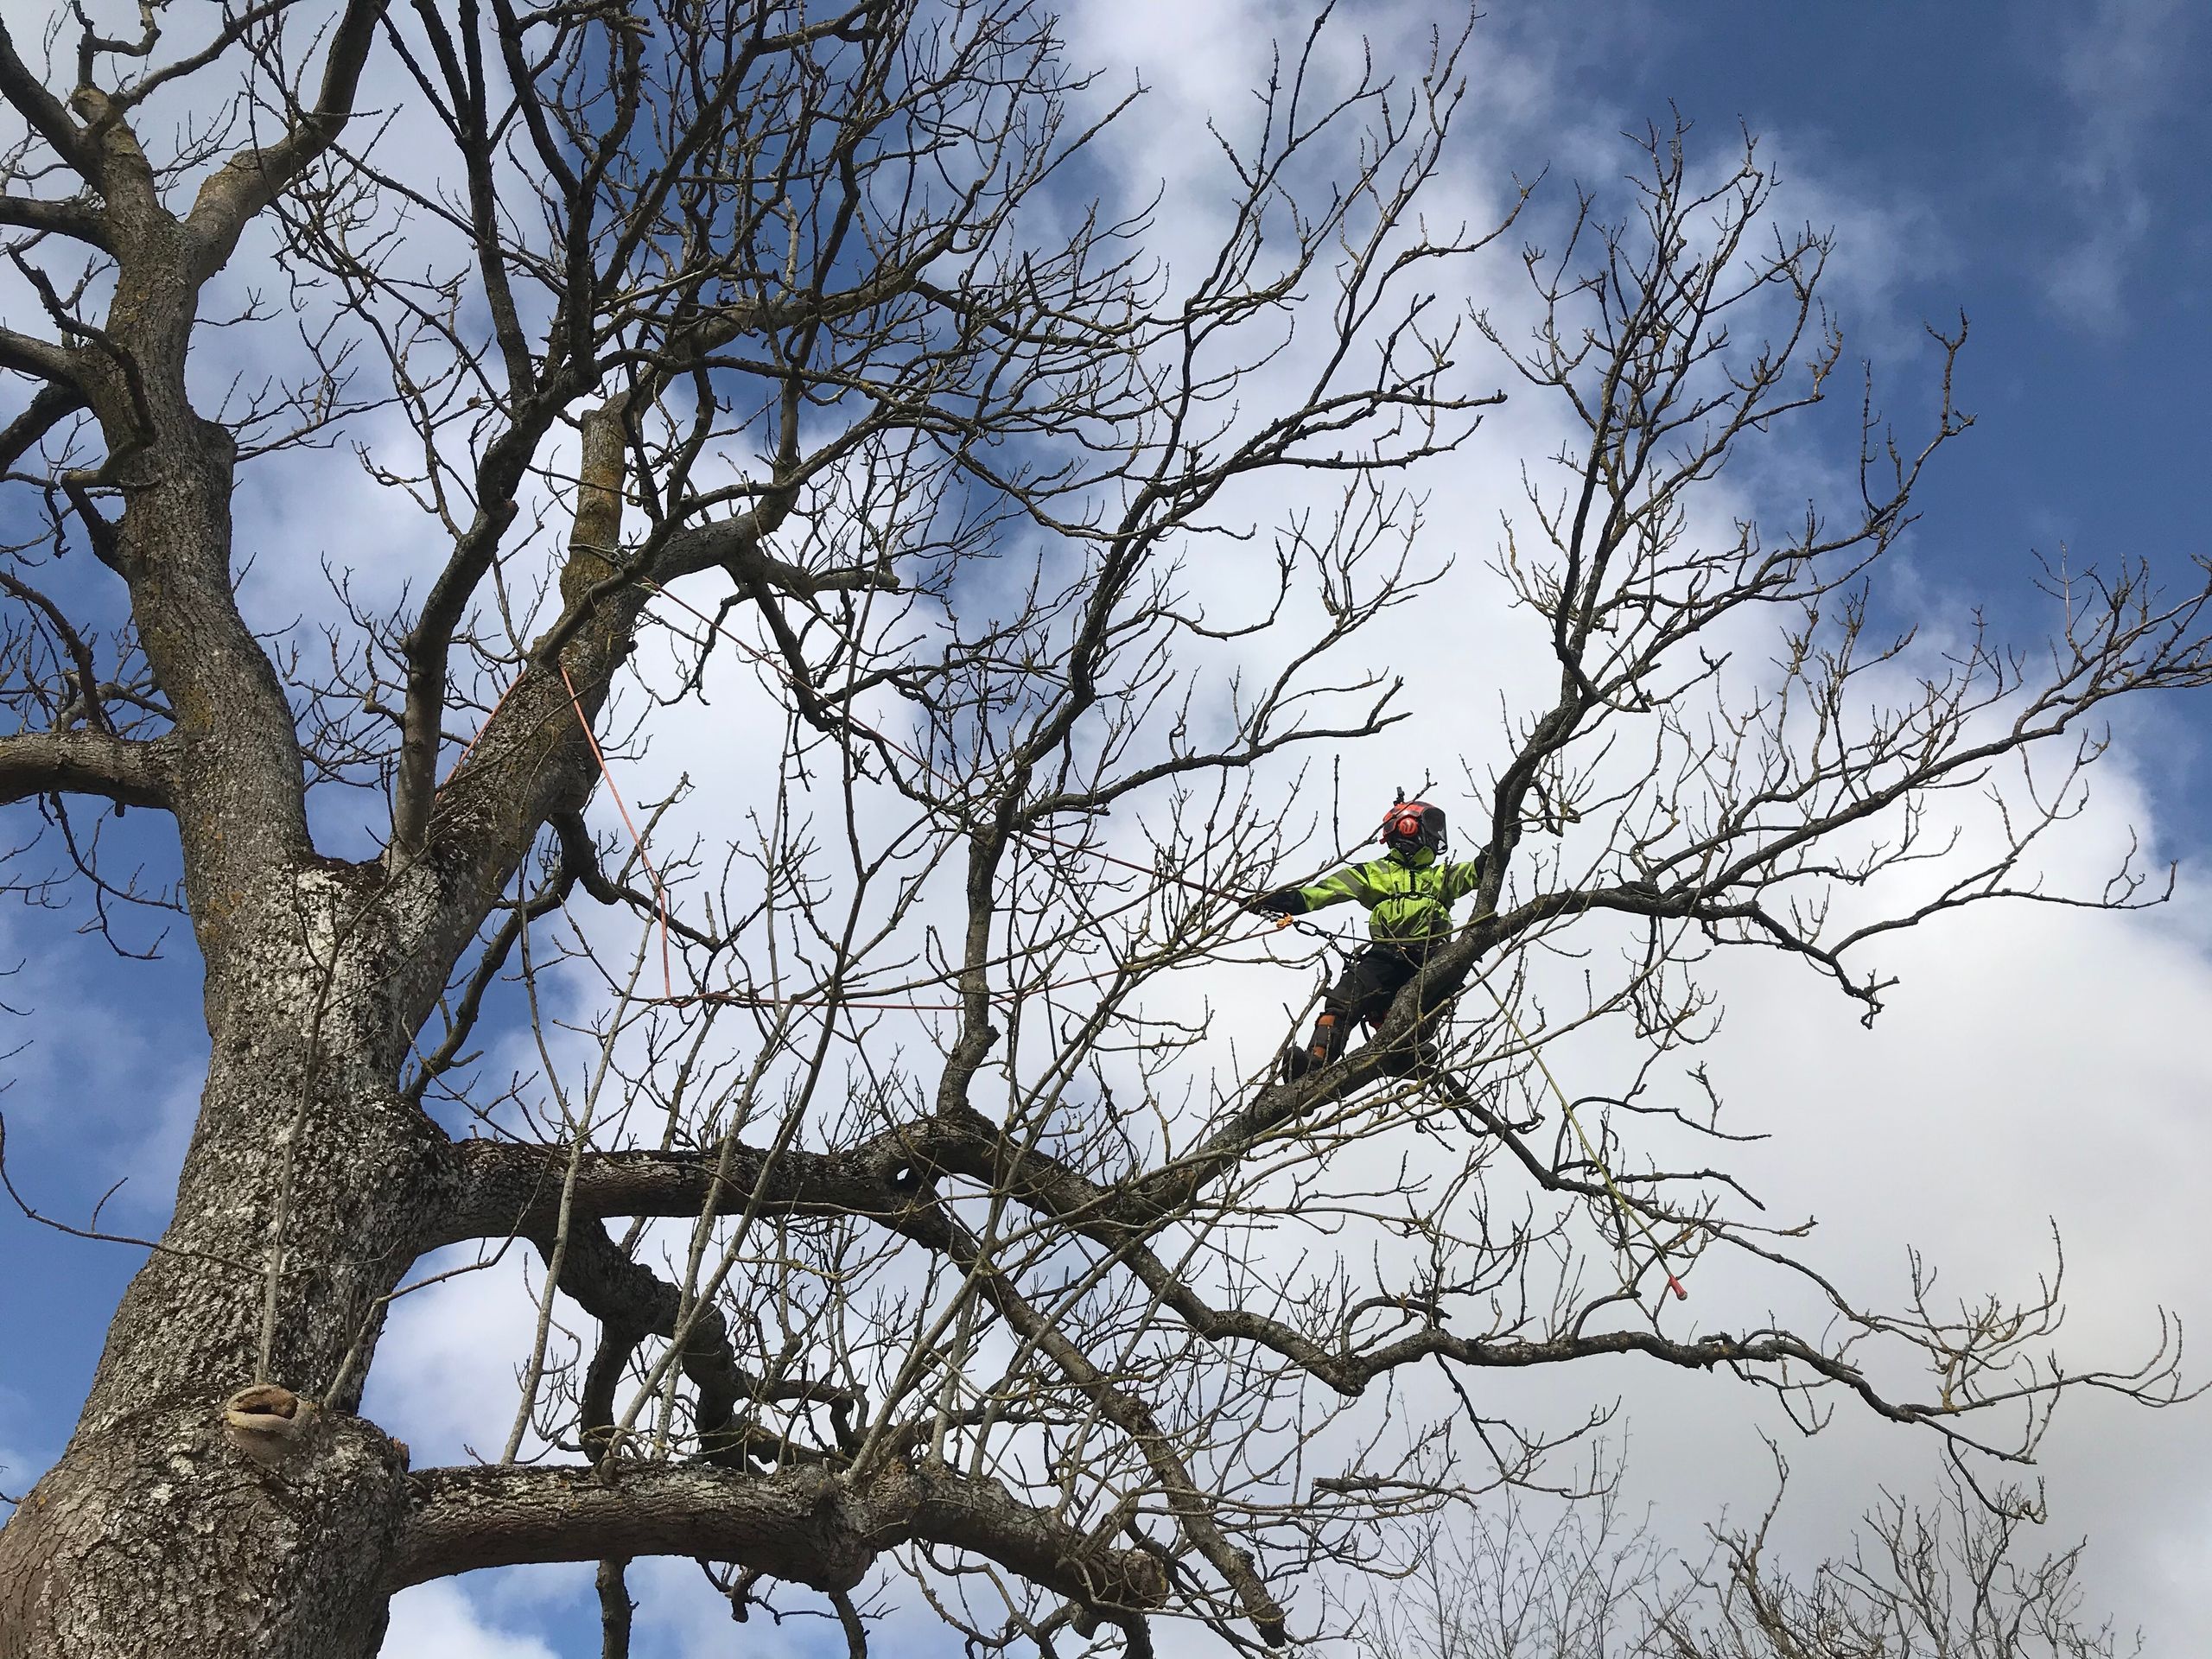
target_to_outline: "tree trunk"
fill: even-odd
[[[232,938],[259,938],[265,956],[209,962],[212,1063],[170,1228],[124,1296],[72,1444],[0,1535],[0,1652],[50,1659],[140,1659],[159,1654],[331,1659],[375,1653],[407,1509],[404,1447],[350,1412],[357,1403],[384,1305],[446,1197],[442,1135],[394,1090],[396,1013],[377,949],[384,903],[363,872],[311,864],[236,895]],[[265,1379],[303,1402],[286,1436],[226,1427],[225,1406],[239,1389]],[[286,1216],[266,1377],[259,1376],[270,1242],[280,1205]]]
[[[315,1414],[284,1466],[265,1469],[229,1441],[221,1426],[222,1389],[210,1389],[78,1434],[0,1537],[0,1646],[23,1659],[149,1659],[167,1654],[220,1659],[371,1659],[379,1647],[388,1598],[384,1578],[403,1523],[406,1502],[400,1448],[367,1422],[328,1412]]]

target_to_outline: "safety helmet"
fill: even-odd
[[[1410,855],[1422,849],[1440,855],[1446,843],[1446,814],[1441,809],[1421,801],[1401,801],[1391,808],[1383,821],[1378,838],[1381,842],[1396,851]]]

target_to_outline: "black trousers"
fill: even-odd
[[[1398,992],[1416,976],[1427,954],[1426,944],[1395,945],[1378,943],[1370,944],[1351,960],[1337,982],[1325,995],[1325,1006],[1361,1020],[1379,1021],[1387,1014]]]
[[[1427,942],[1414,942],[1401,945],[1373,943],[1351,959],[1339,979],[1324,994],[1323,1007],[1307,1047],[1294,1063],[1294,1077],[1314,1065],[1329,1063],[1341,1055],[1348,1043],[1352,1026],[1357,1020],[1379,1021],[1387,1014],[1398,992],[1417,974],[1427,954]]]

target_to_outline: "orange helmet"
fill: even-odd
[[[1378,841],[1394,850],[1409,854],[1423,849],[1440,855],[1446,843],[1446,815],[1441,809],[1421,801],[1402,801],[1392,807],[1382,822]]]

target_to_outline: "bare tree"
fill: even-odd
[[[1951,1471],[1933,1510],[1891,1496],[1865,1517],[1851,1555],[1794,1575],[1777,1561],[1772,1534],[1787,1486],[1788,1467],[1777,1459],[1782,1477],[1776,1497],[1753,1527],[1714,1526],[1708,1556],[1688,1562],[1668,1553],[1645,1531],[1626,1526],[1612,1498],[1541,1516],[1517,1500],[1460,1527],[1431,1516],[1402,1546],[1399,1565],[1361,1610],[1357,1645],[1362,1652],[1429,1659],[2105,1659],[2140,1651],[2140,1642],[2126,1647],[2111,1626],[2082,1622],[2081,1543],[2030,1561],[2022,1550],[2024,1529],[2040,1520],[2040,1502],[2015,1488],[1986,1496]]]
[[[980,1648],[1149,1647],[1152,1620],[1190,1618],[1246,1647],[1308,1634],[1300,1585],[1369,1554],[1375,1522],[1539,1476],[1556,1432],[1482,1409],[1479,1374],[1622,1353],[1762,1383],[1814,1418],[1834,1393],[1999,1457],[2027,1456],[2063,1387],[2170,1395],[2171,1365],[2042,1367],[2056,1306],[1859,1309],[1713,1166],[1675,1174],[1622,1143],[1711,1026],[1694,973],[1715,944],[1778,946],[1877,1006],[1862,947],[1890,928],[2021,891],[2037,835],[2070,811],[2107,700],[2205,677],[2204,591],[2163,601],[2141,570],[2069,580],[2050,652],[2017,657],[1978,639],[1896,695],[1863,598],[1929,452],[1963,424],[1945,392],[1923,449],[1899,452],[1868,413],[1858,499],[1781,537],[1695,522],[1697,493],[1744,444],[1818,404],[1842,351],[1817,306],[1824,238],[1772,233],[1769,182],[1749,154],[1707,189],[1657,134],[1630,217],[1528,257],[1541,321],[1532,340],[1440,297],[1497,233],[1425,207],[1448,156],[1465,28],[1386,69],[1319,24],[1214,142],[1222,168],[1195,256],[1160,209],[1113,210],[1085,179],[1118,110],[1019,0],[302,8],[237,4],[174,55],[158,5],[130,29],[61,18],[43,73],[0,34],[0,95],[20,122],[0,207],[21,291],[0,364],[26,391],[0,454],[40,531],[15,547],[3,787],[52,832],[16,855],[28,882],[81,885],[105,919],[164,897],[105,869],[85,803],[167,813],[205,977],[209,1071],[172,1219],[122,1302],[71,1446],[0,1534],[0,1636],[36,1654],[370,1654],[397,1588],[507,1562],[597,1560],[609,1653],[626,1650],[634,1557],[702,1559],[736,1611],[811,1597],[864,1649],[873,1574],[893,1566]],[[1423,550],[1418,467],[1467,442],[1498,372],[1562,402],[1584,434],[1532,481],[1498,567],[1556,663],[1556,688],[1506,687],[1508,760],[1476,790],[1489,819],[1480,904],[1363,1046],[1290,1086],[1274,1080],[1274,1031],[1227,1030],[1195,978],[1254,936],[1238,899],[1306,858],[1277,768],[1406,717],[1354,644],[1403,607],[1484,591]],[[358,1410],[387,1309],[443,1247],[543,1264],[512,1428],[496,1459],[427,1471]],[[232,515],[243,471],[344,437],[411,522],[409,589],[341,569],[320,632],[256,632]],[[678,839],[684,798],[623,803],[613,839],[582,817],[605,770],[711,695],[736,697],[729,752],[756,781],[721,845]],[[1683,1329],[1659,1289],[1717,1251],[1816,1295],[1826,1331]],[[1605,1098],[1550,1102],[1544,1049],[1569,1028],[1628,1026],[1647,1058]],[[1943,801],[2056,747],[2058,776],[2024,775],[1993,862],[1946,851]],[[1576,941],[1626,943],[1621,971],[1560,1014],[1530,965]],[[217,324],[261,332],[290,372],[202,385]],[[1732,631],[1780,617],[1781,669],[1730,671]],[[1832,929],[1827,895],[1856,886],[1888,907]],[[514,1077],[478,1050],[519,1029],[538,1058]]]

